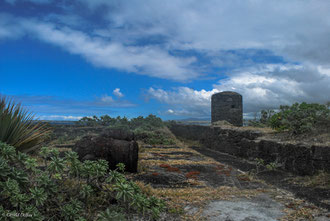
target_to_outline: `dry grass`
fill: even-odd
[[[202,161],[198,161],[180,160],[170,160],[172,159],[164,160],[146,160],[142,159],[138,162],[144,165],[143,166],[147,167],[158,166],[162,164],[168,164],[171,166],[188,165],[194,164],[195,165],[208,165],[210,164],[219,165],[213,161],[207,159]]]
[[[154,188],[141,182],[136,182],[140,187],[144,193],[161,198],[166,201],[171,211],[181,212],[181,218],[185,220],[201,220],[202,217],[200,217],[204,207],[212,200],[231,200],[235,198],[250,198],[266,191],[264,189],[246,190],[241,190],[235,187],[231,187],[223,186],[216,188],[207,187],[199,188],[185,187],[187,188]],[[198,208],[198,211],[192,214],[184,214],[183,212],[187,206]]]
[[[275,133],[276,131],[268,127],[263,128],[259,127],[248,126],[238,127],[233,125],[226,121],[219,121],[212,123],[212,127],[219,127],[225,129],[231,129],[241,131],[245,131],[249,130],[262,132],[262,133],[266,134],[271,133]]]
[[[185,173],[187,181],[190,185],[188,187],[172,188],[154,188],[150,185],[140,182],[137,183],[145,193],[164,199],[167,203],[169,207],[169,211],[180,215],[181,220],[203,220],[206,218],[201,216],[204,206],[212,200],[229,200],[241,197],[252,197],[266,191],[262,189],[246,190],[241,190],[235,187],[221,186],[222,187],[213,188],[206,185],[204,181],[196,179],[199,173],[197,170],[189,173]],[[139,165],[146,169],[143,171],[150,173],[158,173],[149,168],[156,166],[170,171],[179,172],[176,166],[183,165],[189,165],[193,164],[198,165],[212,165],[220,167],[224,167],[225,166],[210,158],[203,156],[203,160],[199,161],[191,161],[187,155],[181,154],[167,154],[165,153],[178,152],[187,152],[192,153],[195,155],[202,156],[198,152],[189,148],[188,146],[192,145],[192,142],[184,143],[179,140],[177,144],[182,148],[171,149],[157,148],[144,148],[143,153],[140,153],[140,158]],[[166,160],[146,160],[146,159],[160,155],[160,153],[166,155]],[[195,209],[188,213],[184,210],[188,206]],[[170,158],[181,157],[183,156],[188,157],[188,159],[180,160]],[[193,145],[197,146],[200,143],[194,142]],[[193,186],[198,186],[198,188],[194,188]]]
[[[303,176],[295,177],[289,181],[292,183],[307,187],[320,188],[329,189],[330,187],[330,174],[326,172],[322,171],[319,171],[319,173],[315,175],[311,176]]]

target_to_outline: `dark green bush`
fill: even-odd
[[[139,116],[139,117],[129,120],[125,117],[122,118],[119,116],[115,118],[111,118],[110,116],[106,115],[101,116],[100,118],[96,116],[90,117],[85,117],[79,120],[77,123],[81,125],[94,126],[100,125],[112,127],[110,128],[117,128],[134,130],[136,129],[151,130],[164,127],[164,122],[158,117],[154,115],[151,114],[146,117]]]
[[[133,131],[137,140],[140,140],[147,144],[151,144],[152,145],[157,144],[170,145],[175,144],[174,140],[167,134],[160,130],[165,127],[165,123],[158,117],[151,114],[145,118],[141,116],[129,120],[125,117],[121,118],[120,116],[113,118],[107,115],[102,116],[99,118],[95,116],[93,118],[89,118],[85,117],[80,120],[79,124],[92,126],[99,125],[103,125],[108,126],[111,128],[118,129],[129,130]]]
[[[271,127],[279,131],[287,130],[293,134],[300,134],[308,132],[315,130],[320,130],[328,128],[330,125],[330,112],[329,108],[325,105],[319,104],[313,103],[315,104],[309,104],[304,102],[302,103],[296,103],[291,106],[280,106],[280,111],[272,116],[269,120],[269,123]]]
[[[158,144],[167,145],[171,145],[175,144],[175,141],[167,134],[162,131],[157,130],[153,131],[149,131],[141,129],[135,129],[134,132],[136,139],[142,141],[146,144],[154,145]]]
[[[152,197],[148,197],[142,193],[139,187],[133,182],[127,180],[123,174],[119,172],[124,170],[124,166],[120,164],[117,170],[109,171],[107,162],[103,160],[79,162],[76,152],[67,152],[64,159],[59,158],[59,152],[55,149],[42,148],[40,154],[44,158],[46,166],[42,169],[38,169],[36,159],[32,158],[25,154],[20,152],[16,152],[15,148],[4,143],[0,143],[0,220],[10,220],[10,216],[21,215],[16,219],[21,221],[22,215],[29,215],[28,220],[95,220],[95,216],[100,220],[106,220],[110,216],[118,217],[118,220],[123,220],[137,214],[143,215],[146,219],[151,218],[157,218],[164,209],[165,205],[163,201]],[[50,158],[50,162],[46,161]]]

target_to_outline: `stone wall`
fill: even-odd
[[[261,131],[245,130],[238,128],[229,128],[213,127],[193,125],[180,125],[176,124],[169,127],[173,134],[179,137],[190,140],[196,140],[206,147],[218,151],[227,153],[236,156],[252,160],[256,158],[260,158],[264,159],[266,163],[277,162],[281,165],[283,169],[290,171],[299,175],[311,175],[315,173],[319,170],[324,170],[330,173],[330,147],[326,146],[318,146],[298,144],[291,144],[263,138]]]

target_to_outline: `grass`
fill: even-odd
[[[237,198],[249,198],[265,192],[274,192],[274,196],[280,195],[277,190],[267,189],[242,190],[234,187],[223,186],[215,188],[209,187],[202,181],[198,179],[200,171],[190,171],[182,173],[187,179],[188,187],[164,188],[155,188],[148,184],[140,181],[136,181],[144,193],[150,196],[155,196],[164,199],[167,203],[169,207],[168,212],[174,216],[178,216],[183,220],[202,220],[206,218],[202,216],[203,209],[207,203],[213,200],[231,200]],[[215,161],[211,158],[204,156],[202,161],[195,161],[189,160],[189,155],[179,154],[166,154],[174,152],[186,152],[191,153],[197,156],[201,156],[198,152],[189,148],[189,146],[200,146],[200,143],[196,141],[178,140],[174,136],[167,128],[162,128],[162,133],[166,133],[166,137],[172,139],[174,144],[170,145],[163,144],[160,142],[162,147],[168,148],[161,148],[156,144],[151,146],[155,147],[148,148],[142,147],[147,144],[142,141],[138,141],[140,147],[138,168],[139,174],[152,174],[154,177],[160,175],[158,170],[154,171],[153,167],[159,166],[160,171],[175,173],[180,172],[177,168],[181,165],[207,165],[211,164],[216,166],[219,170],[218,172],[230,174],[229,168]],[[287,208],[286,215],[282,220],[293,220],[297,217],[309,218],[315,212],[313,208],[306,208],[301,206],[294,210]],[[320,173],[316,176],[309,179],[305,178],[304,182],[308,185],[325,186],[330,183],[329,174]],[[237,179],[256,182],[256,178],[248,174],[240,174]],[[299,205],[299,202],[293,199],[286,199],[286,202],[292,202]],[[254,128],[260,130],[274,133],[264,128]],[[197,209],[191,210],[187,213],[188,207]],[[174,159],[179,157],[188,157],[185,159]],[[242,130],[254,129],[250,127],[247,127]],[[133,178],[135,175],[129,175],[126,177]],[[155,159],[147,160],[149,158],[156,158],[160,160]],[[66,151],[65,147],[62,151]],[[161,157],[165,157],[163,161]],[[296,182],[300,182],[298,179]]]
[[[206,187],[202,188],[194,188],[190,187],[182,188],[154,188],[149,185],[144,184],[143,182],[139,182],[138,184],[143,191],[148,194],[161,198],[165,200],[169,206],[171,211],[180,215],[182,219],[187,220],[201,220],[201,213],[203,209],[207,204],[209,202],[213,200],[231,200],[235,198],[245,197],[249,198],[257,195],[266,191],[262,189],[252,190],[241,190],[237,188],[233,187],[222,186],[217,188]],[[199,208],[198,212],[191,214],[185,214],[185,209],[187,206]]]
[[[312,176],[303,176],[295,177],[290,180],[292,183],[307,187],[319,188],[326,189],[330,189],[330,173],[328,173],[324,171],[319,171],[318,173]]]
[[[293,195],[286,191],[280,190],[271,186],[261,189],[244,190],[233,187],[223,186],[216,188],[207,186],[202,180],[198,180],[199,171],[190,171],[183,174],[188,178],[189,185],[187,187],[169,188],[155,188],[140,181],[139,185],[142,189],[152,195],[156,196],[165,200],[169,206],[169,212],[179,215],[181,220],[203,220],[207,219],[202,215],[203,210],[208,203],[214,200],[230,200],[242,198],[250,198],[258,195],[264,193],[271,195],[276,200],[287,206],[284,208],[284,216],[279,220],[283,221],[300,220],[298,219],[312,220],[313,215],[320,212],[319,208],[312,206],[306,206],[306,202],[295,198]],[[172,158],[185,155],[179,154],[165,154],[175,152],[187,152],[200,155],[197,151],[190,149],[189,146],[200,146],[199,142],[193,141],[175,140],[180,149],[168,148],[144,148],[140,156],[140,163],[145,169],[144,173],[158,173],[152,169],[157,164],[164,172],[169,168],[175,168],[180,165],[193,164],[210,164],[215,165],[219,173],[229,174],[230,167],[217,162],[210,158],[203,156],[203,161],[190,161],[189,156],[184,160],[177,160]],[[311,178],[307,184],[312,185],[316,183],[320,186],[324,186],[326,183],[330,184],[328,174],[321,173],[316,176]],[[258,179],[254,176],[248,173],[241,173],[236,177],[244,181],[259,182],[266,184]],[[160,155],[166,155],[166,160],[145,160],[151,158]],[[297,205],[293,210],[290,205]],[[188,213],[188,208],[190,208]]]
[[[198,180],[198,176],[200,175],[200,171],[190,171],[183,174],[187,179],[188,184],[189,183],[188,187],[168,188],[154,188],[150,185],[140,182],[138,184],[144,192],[163,199],[167,202],[170,212],[179,215],[181,220],[203,220],[206,218],[202,216],[203,209],[207,203],[213,200],[230,200],[235,198],[255,196],[265,191],[264,189],[245,190],[241,190],[235,187],[222,186],[215,188],[207,186],[203,181]],[[200,144],[196,142],[184,142],[176,140],[177,145],[181,147],[180,149],[174,148],[160,148],[156,147],[152,148],[144,148],[142,153],[140,155],[139,165],[144,168],[144,173],[150,173],[156,176],[158,175],[157,171],[152,171],[152,167],[157,166],[164,171],[173,172],[181,172],[176,166],[185,165],[189,165],[193,164],[198,165],[215,165],[216,167],[225,169],[224,165],[217,162],[210,158],[203,156],[203,160],[199,161],[191,161],[187,155],[179,154],[165,154],[179,151],[184,152],[193,153],[194,155],[201,156],[198,152],[187,147],[192,144],[197,147]],[[166,155],[166,160],[148,160],[146,159],[160,155]],[[193,213],[187,213],[186,208],[196,208]],[[187,159],[173,159],[171,158],[181,157],[185,155]],[[197,188],[193,186],[199,186]]]

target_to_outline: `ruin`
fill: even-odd
[[[243,124],[243,114],[242,95],[239,94],[235,92],[229,91],[225,91],[223,92],[217,93],[212,95],[211,100],[211,120],[212,124],[215,122],[220,121],[224,121],[224,120],[230,123],[235,126],[242,126]]]

